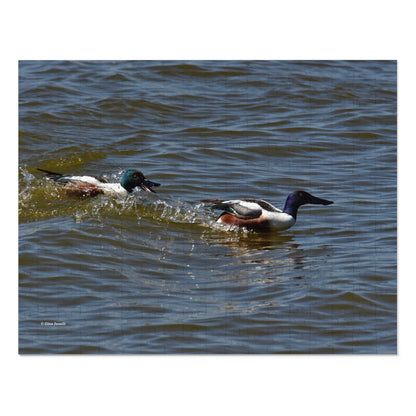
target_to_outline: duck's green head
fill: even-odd
[[[130,169],[126,171],[121,181],[121,185],[130,193],[135,187],[140,186],[144,190],[148,192],[156,192],[151,188],[159,186],[161,184],[153,182],[149,180],[144,176],[142,172],[135,170]]]

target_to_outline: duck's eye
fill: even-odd
[[[136,174],[135,172],[133,175],[134,178],[137,178],[138,176],[137,172]]]

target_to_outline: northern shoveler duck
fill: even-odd
[[[294,191],[287,198],[283,211],[278,209],[269,203],[263,200],[252,199],[238,200],[228,200],[210,199],[200,200],[204,203],[212,203],[214,208],[221,209],[224,211],[219,217],[217,222],[242,227],[253,230],[284,230],[289,228],[295,224],[299,206],[306,204],[315,204],[328,205],[333,203],[333,201],[318,198],[304,191]]]
[[[68,194],[79,196],[95,196],[101,194],[115,194],[126,195],[132,192],[135,187],[139,187],[148,192],[156,192],[151,188],[161,185],[146,179],[142,172],[135,170],[127,170],[122,178],[120,183],[110,183],[101,177],[89,176],[78,176],[66,175],[38,168],[44,175],[54,180],[57,184],[61,185]]]

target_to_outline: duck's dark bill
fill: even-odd
[[[150,192],[157,193],[151,188],[153,187],[157,187],[161,185],[158,183],[156,183],[146,179],[140,186],[142,189],[148,192]]]
[[[319,198],[312,196],[312,200],[311,203],[315,204],[328,205],[333,203],[333,201],[327,200],[320,198]]]

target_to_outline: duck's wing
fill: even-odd
[[[108,183],[110,182],[106,179],[100,176],[92,176],[100,182],[103,183]]]
[[[248,202],[252,202],[257,204],[263,209],[267,211],[274,212],[282,212],[281,210],[275,207],[271,204],[266,201],[262,200],[254,199],[245,199],[244,201]]]
[[[252,219],[259,218],[262,213],[262,207],[257,203],[252,200],[228,200],[228,201],[216,199],[205,199],[200,202],[213,204],[213,208],[221,209],[225,212],[234,216],[241,219]]]
[[[63,177],[64,177],[64,175],[60,173],[58,173],[43,169],[39,168],[36,169],[41,172],[46,176],[53,179],[53,180],[57,180]]]
[[[109,183],[105,178],[97,176],[78,176],[66,175],[59,173],[39,168],[36,169],[41,172],[47,177],[61,184],[81,184],[86,183],[90,184],[91,183],[95,184],[104,183]]]
[[[76,183],[72,178],[71,176],[70,176],[55,172],[39,168],[36,169],[40,171],[41,172],[47,177],[60,184],[65,185],[69,183],[71,184],[75,184]]]

